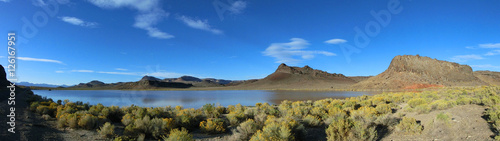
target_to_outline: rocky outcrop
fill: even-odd
[[[275,72],[262,79],[257,80],[253,81],[248,81],[240,82],[237,86],[243,89],[343,89],[357,82],[341,74],[334,73],[330,73],[312,68],[308,66],[300,67],[296,67],[288,66],[284,63],[279,65]]]
[[[473,74],[480,79],[485,82],[489,84],[490,85],[495,85],[500,86],[500,72],[488,71],[475,71]]]
[[[471,67],[467,65],[461,65],[456,63],[438,60],[427,57],[408,55],[398,56],[394,57],[386,71],[376,76],[355,84],[352,88],[363,89],[402,89],[415,87],[420,88],[423,86],[427,87],[440,86],[469,86],[484,85],[486,84],[474,75]]]

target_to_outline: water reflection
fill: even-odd
[[[120,106],[129,106],[132,104],[145,107],[162,107],[170,105],[173,106],[180,105],[186,108],[199,108],[208,103],[216,103],[223,106],[234,105],[239,103],[246,106],[252,106],[260,102],[267,102],[271,104],[279,104],[284,100],[295,101],[312,100],[316,100],[328,98],[342,98],[376,94],[372,92],[343,92],[321,91],[278,91],[256,90],[228,90],[206,91],[132,91],[110,90],[55,90],[51,91],[41,90],[34,90],[35,93],[42,96],[46,96],[56,101],[68,99],[72,101],[77,101],[88,102],[91,104],[101,103],[107,106],[115,105]]]

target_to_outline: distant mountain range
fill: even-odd
[[[37,83],[23,82],[19,82],[17,83],[16,84],[16,85],[27,86],[42,87],[56,88],[57,87],[69,87],[69,85],[55,85],[51,84]]]
[[[417,89],[431,87],[456,86],[500,85],[500,72],[484,71],[473,71],[470,66],[446,61],[443,61],[417,55],[404,55],[394,57],[389,66],[384,72],[376,76],[358,76],[348,77],[342,74],[336,73],[330,73],[312,68],[308,66],[300,67],[289,66],[285,64],[280,64],[276,70],[265,78],[239,81],[209,78],[202,79],[191,76],[184,76],[177,78],[169,78],[161,79],[151,76],[145,76],[138,81],[134,82],[104,83],[96,80],[87,83],[83,83],[73,86],[65,86],[69,88],[100,89],[147,89],[170,88],[202,88],[225,89],[251,89],[266,90],[270,89],[297,90],[325,90],[348,89],[369,90],[386,89]],[[57,85],[22,83],[18,83],[18,85],[45,87],[59,87]]]

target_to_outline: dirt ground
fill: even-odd
[[[407,113],[403,112],[403,110],[399,110],[396,114],[406,114],[405,117],[412,117],[421,122],[424,127],[423,132],[419,135],[409,135],[402,133],[394,132],[387,135],[382,138],[383,141],[404,140],[436,140],[434,141],[443,140],[447,141],[452,140],[471,140],[478,141],[495,140],[491,137],[495,135],[490,128],[490,126],[484,118],[482,118],[484,112],[486,108],[482,106],[474,105],[465,105],[461,106],[456,106],[452,108],[445,110],[441,110],[433,111],[427,114]],[[442,121],[436,120],[436,116],[440,113],[444,113],[449,115],[450,121],[446,123]]]

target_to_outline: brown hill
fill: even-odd
[[[394,57],[388,69],[382,73],[374,77],[372,77],[366,80],[353,85],[352,87],[358,89],[396,89],[421,88],[439,86],[468,86],[485,85],[486,83],[482,81],[474,75],[471,67],[467,65],[461,65],[456,63],[438,60],[427,57],[422,57],[418,55],[414,56],[410,55],[405,55],[403,56],[398,56]]]
[[[262,79],[254,81],[249,81],[243,82],[236,87],[243,89],[340,89],[347,88],[351,85],[355,83],[355,81],[347,77],[342,74],[330,73],[324,71],[313,69],[307,65],[301,68],[299,67],[291,67],[281,63],[275,72]]]
[[[490,85],[495,85],[500,86],[500,72],[488,71],[475,71],[473,74],[480,79],[485,82],[489,84]]]

